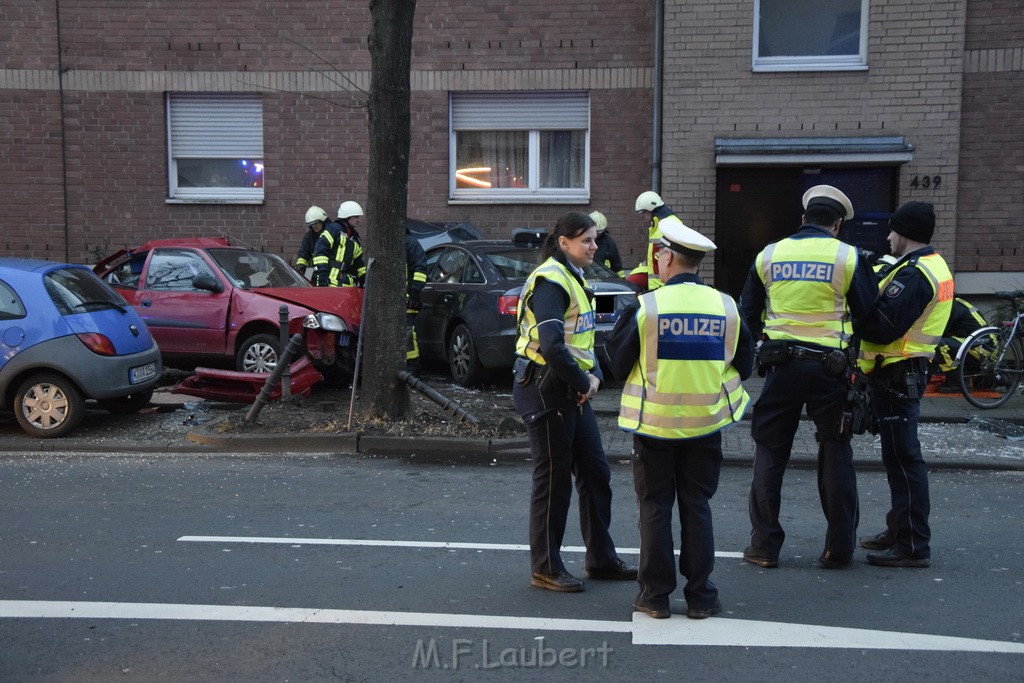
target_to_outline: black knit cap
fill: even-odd
[[[911,240],[925,244],[930,243],[935,230],[935,217],[933,204],[919,201],[913,201],[904,204],[895,211],[889,219],[889,229]]]

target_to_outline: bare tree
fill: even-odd
[[[410,70],[415,0],[370,0],[371,26],[368,42],[371,59],[371,83],[368,103],[369,155],[367,202],[367,253],[374,258],[367,280],[367,293],[363,356],[363,412],[366,417],[403,417],[409,408],[408,390],[396,375],[405,365],[406,339],[405,313],[406,283],[405,236],[410,140]]]

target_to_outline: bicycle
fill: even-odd
[[[966,400],[979,409],[992,409],[1003,405],[1018,392],[1024,370],[1024,289],[1011,292],[997,292],[993,295],[998,299],[1009,301],[1015,312],[1013,319],[994,325],[980,328],[965,339],[956,357],[961,391]]]

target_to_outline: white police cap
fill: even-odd
[[[826,205],[836,210],[847,220],[853,219],[854,213],[852,204],[848,197],[835,187],[828,185],[817,185],[807,190],[803,196],[803,206],[805,210],[813,205]]]
[[[661,244],[677,252],[684,248],[700,252],[708,252],[716,249],[715,243],[698,232],[685,225],[675,216],[669,216],[660,220],[658,227],[662,235]]]

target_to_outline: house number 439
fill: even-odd
[[[933,176],[914,176],[910,183],[910,187],[917,189],[919,188],[926,189],[933,188],[937,189],[940,185],[942,180],[942,176],[937,175]]]

